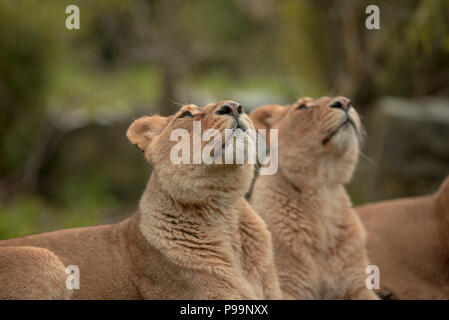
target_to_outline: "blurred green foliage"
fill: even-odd
[[[78,206],[56,206],[45,201],[40,196],[18,196],[11,202],[0,207],[0,238],[5,239],[33,234],[33,233],[50,231],[61,228],[69,228],[96,225],[101,221],[100,216],[100,211],[106,209],[98,204],[98,198],[92,201],[94,195],[89,195],[85,202]],[[86,200],[80,199],[82,202]]]
[[[30,134],[36,128],[36,121],[41,115],[41,105],[44,100],[46,87],[49,77],[47,71],[55,49],[52,24],[44,15],[38,1],[1,1],[0,6],[0,36],[2,40],[0,46],[0,104],[1,108],[0,117],[0,149],[1,153],[0,162],[0,176],[5,175],[23,161],[32,141]],[[33,19],[29,18],[28,11],[33,12]]]
[[[347,1],[325,0],[132,0],[13,0],[0,3],[0,239],[59,228],[94,224],[111,220],[107,213],[135,205],[148,175],[148,167],[125,138],[126,127],[133,118],[142,113],[162,112],[174,102],[195,102],[211,98],[234,98],[233,92],[248,92],[250,104],[253,92],[271,93],[280,100],[266,103],[290,101],[299,96],[349,95],[364,112],[379,95],[391,94],[409,97],[425,95],[449,95],[449,0]],[[377,3],[381,13],[381,30],[365,30],[365,6]],[[70,4],[78,4],[81,14],[81,29],[68,31],[65,27],[65,7]]]
[[[65,110],[75,109],[81,106],[88,111],[93,111],[97,108],[105,106],[112,109],[129,108],[130,103],[137,105],[145,105],[149,102],[156,101],[160,85],[158,81],[159,72],[154,66],[147,64],[143,64],[107,71],[98,72],[86,70],[81,66],[71,64],[61,70],[52,80],[52,90],[47,99],[48,107],[53,110],[61,112]]]

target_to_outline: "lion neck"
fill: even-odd
[[[256,191],[265,199],[270,198],[270,210],[262,214],[270,227],[271,231],[275,233],[281,233],[285,232],[291,235],[295,235],[287,246],[296,247],[298,243],[303,243],[316,252],[324,252],[338,245],[340,238],[345,236],[344,231],[336,226],[343,226],[348,216],[352,211],[350,200],[342,184],[324,185],[308,184],[306,180],[299,179],[294,181],[283,172],[281,167],[274,176],[261,176],[262,180]],[[307,232],[297,232],[303,229]]]
[[[176,264],[200,269],[206,267],[204,271],[213,265],[215,269],[226,268],[236,263],[232,254],[231,239],[238,231],[239,219],[237,207],[242,203],[237,199],[224,199],[217,197],[194,203],[188,203],[180,202],[171,196],[171,194],[162,188],[157,172],[153,171],[139,204],[140,217],[139,228],[145,239]]]
[[[318,210],[312,210],[303,213],[319,217],[323,212],[318,212],[321,210],[328,211],[327,209],[336,207],[341,208],[345,207],[350,204],[350,200],[343,183],[336,182],[334,183],[328,183],[324,182],[320,179],[308,179],[307,177],[297,176],[290,176],[283,171],[280,167],[278,172],[274,177],[277,181],[279,185],[282,185],[284,190],[288,188],[288,192],[293,194],[294,198],[298,199],[300,202],[309,204]],[[345,210],[332,211],[332,215],[343,213]]]

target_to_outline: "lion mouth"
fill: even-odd
[[[248,128],[246,124],[240,121],[242,120],[239,119],[235,119],[231,125],[229,129],[235,130],[240,129],[244,131]]]
[[[322,142],[323,145],[330,141],[340,130],[342,128],[348,125],[352,126],[356,133],[357,131],[357,129],[355,124],[351,117],[347,116],[345,120],[337,127],[337,129],[330,133]]]
[[[227,129],[232,130],[232,133],[235,134],[236,130],[240,129],[240,130],[244,132],[245,130],[243,127],[243,126],[236,122],[235,122]],[[233,138],[233,135],[228,135],[230,136],[225,136],[225,140],[223,144],[222,145],[222,149],[224,149],[228,146],[230,142]]]
[[[232,131],[232,134],[226,137],[225,135],[225,139],[226,138],[223,144],[222,145],[222,149],[225,149],[229,144],[235,134],[241,135],[242,133],[244,136],[247,129],[248,131],[249,127],[247,124],[243,122],[239,119],[234,119],[234,120],[229,126],[227,129]],[[239,132],[236,130],[240,130]]]

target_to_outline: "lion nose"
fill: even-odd
[[[228,115],[232,116],[236,118],[243,113],[243,107],[239,104],[235,102],[227,102],[222,105],[219,108],[216,113],[216,114],[221,115]]]
[[[347,112],[352,105],[352,101],[346,98],[337,98],[336,100],[331,103],[329,107],[334,108],[341,109]]]

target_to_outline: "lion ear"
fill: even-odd
[[[127,136],[131,143],[137,146],[140,150],[145,151],[153,138],[159,133],[160,133],[167,123],[168,118],[157,115],[153,116],[145,116],[136,120],[132,123],[127,131]]]
[[[282,106],[278,105],[268,105],[262,106],[254,110],[250,113],[250,117],[256,129],[264,129],[268,130],[280,119],[285,110]]]
[[[257,108],[250,113],[250,117],[256,130],[262,129],[266,130],[265,135],[263,135],[267,147],[271,145],[270,142],[270,130],[277,121],[281,118],[285,111],[285,108],[279,105],[266,105]],[[259,132],[258,135],[260,137]]]

